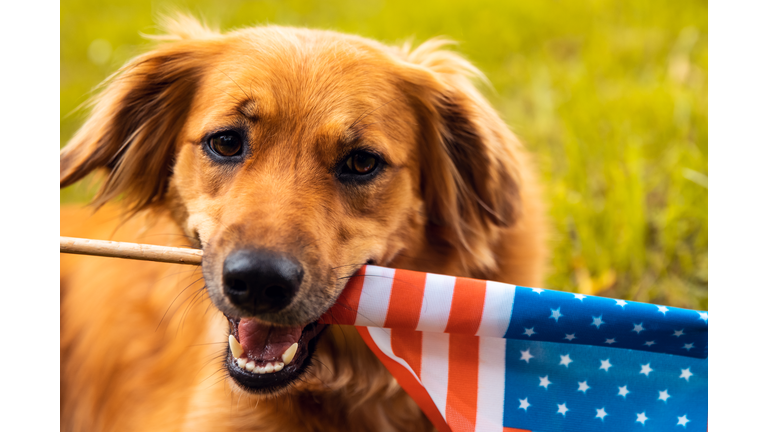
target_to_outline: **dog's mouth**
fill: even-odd
[[[227,317],[230,325],[229,345],[225,363],[230,375],[237,384],[246,391],[257,393],[272,393],[286,387],[301,376],[310,364],[319,336],[327,325],[315,322],[302,326],[291,327],[268,324],[253,318],[235,318]]]

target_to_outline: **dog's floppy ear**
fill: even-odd
[[[162,201],[171,171],[176,141],[189,110],[205,64],[202,60],[207,53],[205,39],[193,39],[194,35],[205,36],[207,29],[201,26],[196,33],[188,28],[195,22],[184,17],[185,22],[173,21],[177,28],[177,37],[164,37],[164,39],[177,39],[131,61],[105,82],[103,91],[94,100],[92,113],[85,123],[60,153],[60,187],[71,185],[97,168],[107,168],[108,175],[94,200],[95,204],[100,205],[121,194],[128,200],[133,210],[145,208]]]
[[[518,154],[519,143],[495,111],[470,81],[472,77],[482,77],[481,73],[468,62],[453,52],[440,49],[449,42],[441,40],[430,40],[411,52],[407,46],[400,52],[406,63],[405,71],[406,91],[416,109],[423,141],[421,145],[422,188],[430,219],[434,225],[450,228],[457,236],[457,240],[471,252],[483,254],[475,245],[473,239],[486,234],[489,228],[513,226],[520,211],[520,176]]]

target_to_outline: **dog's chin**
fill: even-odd
[[[230,325],[230,341],[224,361],[227,370],[234,383],[243,390],[255,394],[275,394],[287,388],[300,379],[310,365],[319,339],[326,325],[313,322],[302,327],[287,327],[268,324],[252,319],[227,317]],[[243,349],[237,358],[233,353],[232,336],[239,345],[233,350]]]

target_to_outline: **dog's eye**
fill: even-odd
[[[227,157],[231,157],[239,155],[242,151],[242,141],[239,135],[233,132],[224,132],[210,138],[208,144],[211,150],[220,156]]]
[[[383,163],[380,157],[370,152],[361,150],[357,150],[347,156],[343,163],[339,166],[338,173],[339,180],[344,181],[355,182],[366,181],[373,178],[383,165]]]
[[[351,156],[346,160],[345,164],[349,172],[360,175],[368,174],[376,168],[377,162],[377,158],[372,154],[365,152],[358,152]]]

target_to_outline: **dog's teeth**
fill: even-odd
[[[255,371],[256,372],[259,374],[264,374],[265,372],[265,368],[262,366],[258,366]]]
[[[298,344],[294,342],[282,355],[282,359],[285,364],[289,364],[293,359],[295,355],[298,348]]]
[[[277,372],[283,369],[284,365],[284,363],[282,362],[277,362],[274,367],[274,371]]]
[[[274,367],[272,363],[268,363],[265,367],[265,372],[268,373],[273,373],[274,371]]]
[[[245,366],[246,370],[253,372],[256,367],[254,360],[249,362],[247,362]]]
[[[235,335],[229,335],[229,346],[231,351],[234,358],[238,358],[242,355],[244,351],[242,347],[235,337],[233,336]]]
[[[246,367],[247,359],[241,358],[237,358],[237,364],[241,369],[245,369]]]

